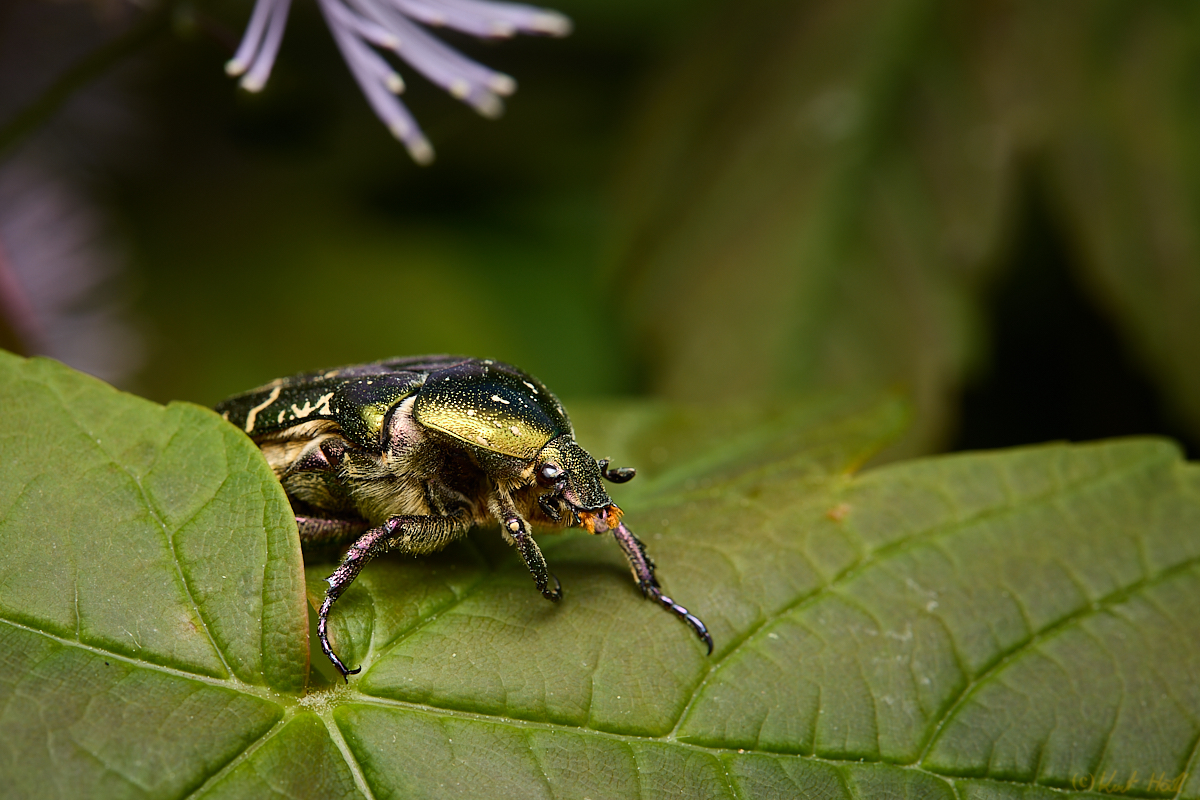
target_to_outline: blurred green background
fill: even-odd
[[[571,37],[482,43],[449,33],[443,38],[520,83],[502,120],[486,121],[401,67],[409,88],[404,98],[438,151],[435,165],[418,168],[372,114],[311,2],[297,0],[272,77],[261,95],[242,92],[222,70],[250,13],[250,3],[221,0],[170,5],[161,28],[133,41],[130,32],[153,14],[124,4],[12,0],[0,12],[0,170],[32,160],[86,203],[113,267],[91,282],[62,267],[56,286],[97,285],[62,308],[107,304],[126,337],[83,331],[93,351],[126,347],[132,356],[106,378],[155,400],[186,399],[206,404],[289,372],[404,354],[454,352],[511,360],[568,398],[643,394],[711,405],[829,391],[901,388],[913,397],[915,423],[899,454],[1143,433],[1173,435],[1196,454],[1200,425],[1200,5],[1162,0],[996,1],[862,0],[831,2],[566,0],[553,5],[576,23]],[[56,225],[3,225],[31,179],[0,195],[0,243],[18,280],[39,240],[62,237]],[[27,335],[10,318],[3,334],[10,350],[57,352]],[[36,106],[65,74],[79,84],[62,107]],[[110,66],[80,60],[113,41],[132,43]],[[45,328],[66,331],[68,323],[47,314]]]

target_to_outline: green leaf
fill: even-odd
[[[1010,176],[1011,144],[962,63],[967,47],[942,34],[971,13],[925,0],[871,1],[829,4],[731,4],[673,62],[646,107],[623,174],[621,284],[632,287],[629,313],[657,393],[684,400],[704,386],[707,395],[728,398],[905,382],[917,403],[915,441],[925,448],[945,435],[952,414],[949,399],[980,350],[976,295],[994,258]]]
[[[185,403],[163,407],[124,394],[46,359],[25,361],[0,352],[0,404],[6,410],[0,437],[0,639],[0,699],[4,785],[17,796],[176,796],[193,789],[269,731],[284,714],[275,693],[301,691],[305,685],[307,638],[300,554],[287,502],[260,455],[245,437],[211,412]]]
[[[1046,190],[1049,212],[1067,248],[1071,269],[1191,431],[1200,431],[1200,371],[1193,366],[1200,342],[1200,123],[1196,78],[1200,57],[1200,6],[1190,2],[939,3],[928,0],[866,0],[840,3],[730,3],[672,59],[645,104],[621,175],[619,282],[653,391],[684,400],[701,388],[711,397],[754,397],[903,382],[919,408],[909,450],[929,452],[954,428],[957,392],[986,359],[986,332],[980,322],[997,272],[1023,256],[1013,251],[1014,205],[1039,192],[1015,191],[1030,183]]]
[[[1198,797],[1200,618],[1200,473],[1168,441],[1130,440],[932,458],[853,473],[869,453],[898,432],[906,413],[900,403],[833,398],[763,413],[642,404],[580,410],[578,437],[620,464],[646,465],[636,482],[613,491],[655,559],[665,590],[707,622],[717,647],[711,658],[689,629],[640,597],[613,542],[575,530],[541,541],[566,594],[558,606],[541,599],[520,561],[493,530],[480,531],[431,559],[383,558],[369,566],[334,608],[335,647],[364,672],[343,685],[319,656],[305,676],[307,642],[299,554],[285,499],[249,440],[209,411],[182,404],[160,408],[46,361],[0,356],[0,387],[5,409],[0,480],[0,780],[12,797],[349,797],[1048,798],[1065,793]],[[334,562],[311,553],[305,573],[310,604],[320,599]]]
[[[1200,376],[1191,357],[1200,345],[1200,235],[1200,115],[1195,102],[1197,69],[1200,65],[1200,10],[1193,4],[1116,4],[1082,26],[1078,16],[1069,13],[1056,20],[1083,40],[1081,50],[1092,54],[1081,69],[1068,71],[1050,82],[1054,96],[1045,99],[1069,110],[1057,124],[1048,143],[1047,169],[1070,234],[1080,251],[1080,276],[1124,332],[1128,349],[1139,356],[1181,421],[1200,436]],[[1040,42],[1019,41],[1022,71],[1039,77],[1048,74],[1036,53],[1046,51]]]

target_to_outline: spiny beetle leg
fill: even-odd
[[[561,583],[557,577],[550,573],[543,555],[533,538],[525,521],[514,513],[509,515],[504,522],[509,534],[516,545],[540,592],[548,599],[554,602],[560,601],[562,597]],[[554,581],[554,589],[549,588],[550,579]]]
[[[361,667],[349,669],[333,651],[329,642],[327,629],[328,615],[333,604],[339,595],[332,593],[332,589],[328,591],[320,609],[318,621],[318,636],[323,652],[343,677],[344,681],[348,682],[348,675],[361,673]]]
[[[331,519],[297,515],[296,520],[301,543],[306,546],[320,545],[340,541],[363,533],[370,526],[366,522],[359,520],[351,520]]]
[[[318,617],[318,637],[323,651],[348,683],[348,674],[358,674],[362,668],[349,669],[334,653],[328,638],[328,617],[333,605],[353,581],[364,566],[377,554],[386,550],[386,540],[394,534],[403,520],[398,517],[393,517],[379,527],[369,530],[351,544],[340,565],[326,581],[328,586]]]
[[[328,638],[328,617],[332,606],[358,575],[362,568],[375,557],[394,549],[402,552],[425,553],[439,550],[468,528],[470,523],[463,514],[444,517],[420,516],[392,517],[381,525],[367,531],[350,545],[340,565],[326,581],[329,585],[318,616],[318,637],[324,653],[348,682],[348,674],[357,674],[362,668],[348,669],[333,651]]]
[[[627,558],[636,581],[644,596],[657,602],[667,610],[678,617],[688,625],[706,645],[710,656],[713,650],[712,638],[703,622],[669,597],[663,594],[654,574],[654,565],[645,552],[645,548],[641,541],[621,522],[611,531]]]

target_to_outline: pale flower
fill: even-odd
[[[126,261],[100,209],[66,175],[70,172],[39,151],[28,149],[0,166],[0,322],[7,323],[16,346],[27,355],[47,355],[110,382],[124,383],[141,367],[146,352],[143,337],[129,318],[130,297],[122,274]]]
[[[337,45],[374,111],[408,150],[414,160],[425,165],[433,159],[433,150],[407,109],[395,96],[404,90],[404,81],[375,48],[390,50],[431,81],[490,118],[499,115],[503,108],[501,97],[516,91],[514,79],[469,59],[430,34],[421,24],[455,29],[483,38],[506,38],[518,33],[563,36],[570,32],[571,22],[562,14],[526,5],[482,0],[317,0]],[[252,16],[236,54],[225,66],[230,75],[242,75],[241,86],[250,91],[260,91],[267,81],[282,40],[291,0],[257,0]]]

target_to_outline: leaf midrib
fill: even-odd
[[[148,670],[179,679],[195,681],[211,686],[241,693],[286,708],[298,704],[298,698],[286,692],[279,692],[270,688],[242,682],[233,672],[225,679],[188,671],[156,662],[143,660],[73,639],[67,638],[35,626],[5,617],[0,617],[0,624],[40,636],[66,647],[75,648],[105,659],[118,661],[139,669]]]

